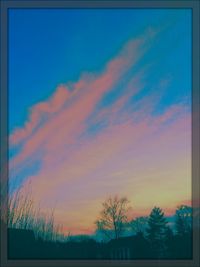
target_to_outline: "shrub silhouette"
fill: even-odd
[[[148,219],[150,219],[146,216],[147,217],[143,216],[140,216],[142,217],[138,217],[129,222],[129,224],[133,233],[142,233],[145,237],[147,229],[148,225]]]

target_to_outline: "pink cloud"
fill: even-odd
[[[171,166],[172,169],[171,176],[173,172],[172,162],[176,161],[177,155],[179,155],[180,161],[184,162],[186,156],[182,157],[179,153],[178,147],[182,147],[180,154],[185,150],[184,144],[186,133],[185,131],[189,123],[181,118],[175,121],[171,126],[163,132],[155,131],[164,123],[162,114],[160,118],[156,118],[152,124],[148,124],[148,120],[138,123],[130,123],[130,121],[119,125],[112,125],[94,139],[88,139],[82,145],[77,144],[73,149],[69,156],[67,151],[54,150],[57,154],[62,152],[65,156],[59,164],[52,165],[55,159],[51,153],[46,155],[44,169],[37,175],[29,178],[26,183],[31,182],[31,187],[34,192],[34,196],[37,202],[42,204],[43,208],[51,207],[58,198],[58,206],[62,206],[63,210],[63,214],[57,214],[57,220],[67,224],[66,229],[76,233],[84,230],[85,225],[90,228],[90,232],[94,229],[93,221],[96,217],[101,206],[101,202],[106,198],[107,194],[114,194],[118,192],[123,192],[133,199],[134,214],[150,211],[154,204],[151,194],[147,197],[150,207],[137,207],[137,197],[136,192],[143,197],[143,192],[146,187],[152,193],[152,186],[160,188],[157,192],[165,187],[167,191],[175,187],[177,197],[175,201],[179,201],[179,191],[182,195],[182,190],[185,186],[185,177],[179,177],[173,178],[168,181],[161,180],[162,176],[156,174],[153,180],[143,179],[144,173],[148,176],[148,171],[150,167],[155,168],[164,170]],[[84,223],[80,224],[79,221],[83,214],[89,213],[91,217],[84,218]],[[168,198],[162,204],[166,210],[171,204],[174,209]],[[110,177],[110,175],[119,170],[123,173],[121,176]],[[172,119],[178,110],[173,107],[170,113]],[[134,182],[136,173],[140,177],[140,181]],[[174,192],[171,191],[171,197],[175,206],[174,200]],[[181,178],[182,185],[176,182]],[[134,173],[132,180],[130,182],[131,173]],[[95,208],[90,206],[95,201]],[[169,118],[168,111],[165,118]],[[173,146],[175,150],[171,156]],[[77,217],[79,222],[75,223]],[[161,149],[163,154],[159,154]],[[112,187],[108,186],[111,182]],[[178,111],[182,113],[183,109]],[[96,204],[96,198],[99,200]],[[134,204],[134,196],[136,200]],[[145,201],[144,205],[148,205]],[[134,160],[136,165],[134,167]]]
[[[69,91],[64,85],[60,85],[56,90],[54,94],[49,100],[42,102],[39,103],[33,106],[30,112],[31,112],[29,120],[25,125],[24,128],[17,129],[11,134],[10,139],[10,143],[11,145],[15,145],[20,142],[27,138],[32,132],[40,122],[42,114],[46,114],[51,115],[51,114],[59,111],[59,110],[63,105],[67,99],[69,95]]]
[[[58,87],[55,93],[49,100],[39,103],[32,107],[30,116],[28,121],[23,128],[17,129],[11,134],[10,139],[10,144],[14,145],[18,143],[29,136],[40,121],[40,116],[44,113],[54,113],[58,111],[68,100],[69,96],[78,93],[76,92],[90,86],[90,93],[94,96],[94,100],[91,96],[89,100],[87,100],[95,105],[96,102],[91,102],[96,99],[95,97],[101,96],[107,90],[114,85],[114,84],[132,65],[136,63],[138,59],[142,56],[147,48],[145,48],[147,41],[151,40],[148,38],[153,38],[155,34],[150,28],[144,35],[137,39],[130,40],[123,48],[119,55],[113,59],[107,64],[105,69],[102,74],[96,75],[91,74],[83,75],[83,78],[76,83],[71,85],[73,88],[71,94],[70,93],[65,85],[62,85]]]
[[[40,149],[42,145],[43,148],[52,134],[51,143],[52,148],[58,145],[63,145],[63,138],[67,139],[69,143],[75,141],[77,135],[85,128],[85,119],[89,116],[104,93],[114,86],[123,74],[125,72],[137,61],[142,54],[141,50],[146,40],[146,36],[144,37],[129,41],[120,54],[108,63],[103,73],[95,76],[91,75],[83,76],[84,80],[79,81],[71,86],[75,89],[70,92],[63,86],[58,88],[54,96],[48,101],[39,103],[32,108],[32,112],[29,120],[22,129],[18,129],[11,134],[10,141],[11,146],[20,142],[26,140],[21,153],[14,158],[10,163],[10,167],[17,169],[18,165],[23,164],[24,159],[25,160]],[[41,126],[34,133],[33,131],[40,122],[40,118],[43,113],[48,114],[48,121]],[[65,103],[66,107],[62,107]],[[53,115],[56,111],[56,116]]]
[[[75,233],[92,231],[94,227],[94,222],[104,200],[108,194],[115,194],[120,192],[128,196],[136,208],[135,212],[139,214],[142,210],[147,211],[159,199],[166,208],[170,201],[163,188],[172,189],[175,185],[177,192],[177,196],[171,191],[173,203],[182,197],[186,199],[190,197],[189,190],[185,189],[190,177],[186,179],[186,174],[189,169],[189,156],[190,124],[191,120],[190,115],[182,105],[175,105],[169,108],[161,115],[151,116],[156,104],[160,101],[168,83],[162,81],[158,84],[156,92],[142,98],[134,103],[132,108],[126,106],[130,98],[137,94],[147,85],[144,78],[146,70],[145,68],[136,73],[127,83],[125,93],[109,107],[102,109],[94,115],[94,111],[102,97],[116,86],[131,68],[142,56],[148,47],[149,35],[153,38],[154,34],[151,30],[145,36],[128,42],[119,55],[110,61],[101,73],[92,73],[83,75],[78,82],[58,87],[54,95],[46,101],[39,103],[32,108],[28,122],[21,128],[16,130],[10,137],[11,146],[21,144],[21,151],[10,161],[10,170],[20,174],[26,164],[39,159],[41,167],[37,174],[27,177],[23,189],[26,194],[31,186],[35,203],[43,209],[50,209],[57,201],[56,214],[56,221],[64,223],[66,233],[69,229]],[[87,132],[87,122],[88,118],[94,124],[107,120],[107,125],[103,131],[99,131],[94,137]],[[183,171],[176,170],[175,163],[184,166]],[[167,169],[172,177],[167,181],[165,173]],[[155,169],[155,177],[151,178],[151,172],[151,168]],[[143,198],[144,206],[137,205]],[[43,122],[43,115],[47,116]],[[144,197],[146,193],[146,203]]]

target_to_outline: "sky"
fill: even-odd
[[[34,205],[45,211],[54,210],[55,221],[64,225],[64,233],[71,232],[72,234],[91,233],[95,230],[95,222],[101,210],[102,202],[111,195],[126,196],[133,208],[130,216],[134,217],[150,213],[154,206],[161,206],[167,214],[171,214],[179,204],[190,203],[191,197],[191,29],[191,11],[186,9],[9,9],[9,187],[11,195],[20,188],[24,194],[30,194],[34,201]]]

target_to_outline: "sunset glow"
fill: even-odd
[[[29,24],[31,24],[30,31],[37,31],[30,21],[35,15],[35,20],[45,18],[47,24],[54,15],[55,24],[51,34],[63,23],[73,24],[73,34],[67,27],[60,30],[65,37],[57,43],[54,39],[56,50],[51,53],[68,53],[67,49],[71,51],[74,61],[70,62],[73,69],[80,64],[76,58],[76,53],[85,53],[80,48],[69,44],[71,37],[82,43],[83,47],[91,45],[90,41],[97,38],[93,44],[94,50],[103,57],[104,61],[94,53],[95,63],[90,63],[93,56],[92,51],[85,51],[89,61],[85,62],[85,70],[82,66],[72,79],[66,62],[56,66],[56,58],[50,59],[50,51],[42,59],[55,68],[55,78],[59,70],[64,75],[45,84],[39,77],[39,72],[30,61],[27,67],[35,75],[34,88],[30,89],[30,99],[29,99],[26,86],[29,82],[25,72],[25,58],[20,63],[17,56],[10,57],[10,80],[19,75],[15,82],[10,83],[10,98],[15,104],[9,103],[10,129],[9,143],[10,147],[9,180],[11,194],[20,187],[25,194],[31,194],[35,204],[43,211],[50,211],[53,207],[56,222],[61,223],[65,233],[81,234],[86,233],[92,234],[95,230],[95,222],[101,209],[101,204],[107,197],[115,195],[126,196],[130,201],[132,208],[130,216],[148,215],[154,206],[160,206],[170,216],[179,204],[190,203],[191,197],[191,38],[191,14],[185,10],[159,10],[120,10],[96,10],[96,19],[91,10],[73,11],[52,11],[31,11]],[[27,30],[23,23],[24,11],[17,10],[10,13],[10,38],[16,41],[10,49],[11,55],[19,53],[19,39],[15,36],[14,28],[20,27],[24,35]],[[105,29],[110,19],[109,29],[115,28],[115,21],[119,15],[127,32],[122,34],[123,28],[119,26],[119,36],[115,29],[107,38]],[[42,70],[45,80],[51,81],[50,67]],[[83,34],[90,35],[90,40],[77,38]],[[86,19],[95,25],[85,28]],[[15,66],[17,63],[21,65],[19,74]],[[79,27],[72,23],[76,17]],[[22,96],[14,98],[17,90]],[[99,38],[93,30],[99,31]],[[144,11],[149,15],[144,19]],[[98,47],[101,38],[101,51]],[[27,41],[24,46],[32,45]],[[14,108],[19,105],[19,112]],[[35,41],[39,47],[43,45]],[[112,50],[112,42],[116,43]],[[46,28],[43,24],[41,31]],[[74,14],[73,20],[70,12]],[[21,16],[16,12],[21,12]]]

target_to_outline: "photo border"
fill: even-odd
[[[189,0],[175,1],[171,0],[165,1],[136,1],[132,0],[126,1],[121,0],[109,1],[104,0],[100,1],[92,0],[88,1],[80,0],[69,1],[65,0],[58,1],[54,0],[38,1],[40,0],[30,1],[15,1],[1,0],[1,82],[0,105],[0,127],[1,133],[0,146],[1,150],[0,167],[1,174],[0,187],[1,218],[3,213],[6,213],[8,180],[8,51],[7,47],[8,43],[8,9],[13,8],[92,8],[90,9],[99,8],[129,8],[187,8],[192,9],[192,207],[199,207],[200,193],[200,183],[199,179],[200,175],[199,166],[200,159],[199,155],[200,139],[200,117],[199,115],[200,103],[199,72],[200,74],[199,61],[200,56],[199,53],[199,31],[200,19],[199,15],[200,3],[198,0]],[[1,267],[28,266],[77,266],[135,266],[163,266],[200,267],[199,245],[200,239],[199,234],[199,212],[193,219],[193,226],[198,226],[193,228],[193,260],[52,260],[9,260],[7,257],[7,225],[1,220],[1,238],[0,242],[1,246],[1,254],[0,261]]]

